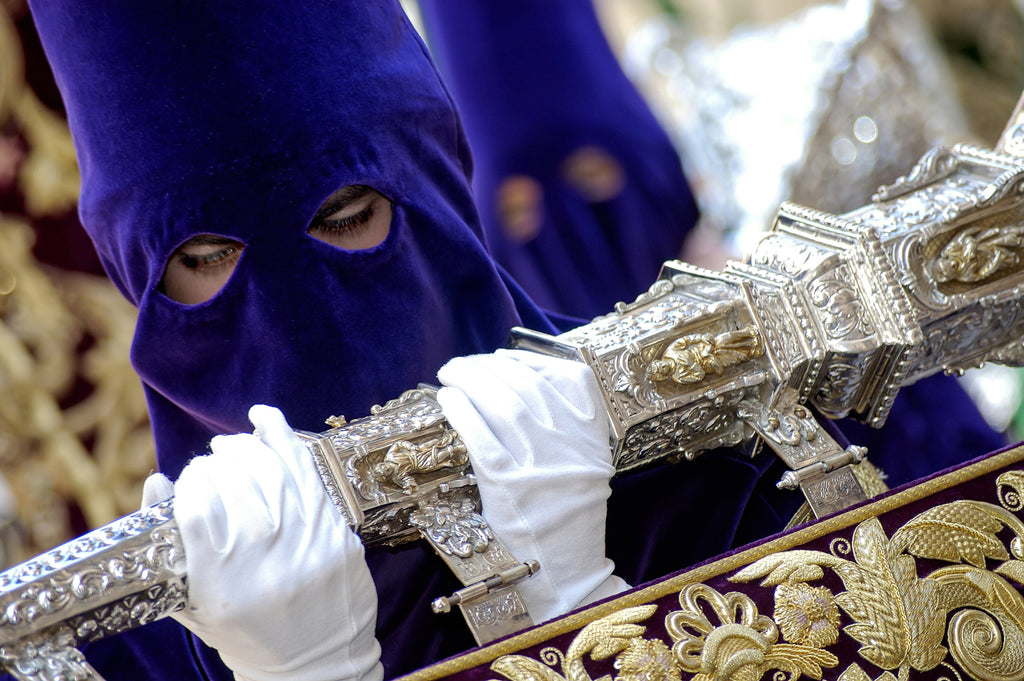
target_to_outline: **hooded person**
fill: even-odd
[[[83,178],[80,214],[110,278],[140,308],[131,359],[146,389],[162,475],[146,488],[151,499],[173,491],[188,564],[189,609],[168,620],[89,645],[85,654],[108,679],[303,679],[393,677],[473,646],[469,631],[458,618],[432,615],[429,602],[462,586],[423,542],[366,552],[330,506],[291,427],[317,431],[332,413],[356,417],[422,381],[442,381],[445,413],[466,437],[488,522],[518,557],[525,550],[541,553],[541,580],[529,579],[542,619],[666,573],[781,529],[801,501],[775,488],[781,463],[732,451],[616,479],[608,510],[607,553],[602,541],[611,465],[593,377],[577,363],[498,351],[513,324],[555,332],[549,319],[489,257],[469,190],[471,160],[456,109],[420,39],[396,2],[137,3],[126,0],[45,0],[30,7],[67,108]]]
[[[79,214],[112,281],[140,309],[130,356],[144,385],[162,473],[175,480],[176,512],[188,555],[190,599],[206,594],[207,603],[232,585],[211,566],[232,552],[265,568],[253,581],[233,580],[265,600],[260,620],[278,604],[300,612],[275,632],[332,630],[323,614],[364,623],[348,640],[324,645],[375,650],[374,631],[384,648],[384,674],[395,675],[472,646],[469,631],[459,619],[433,616],[428,601],[462,587],[422,542],[399,551],[373,551],[368,559],[381,606],[376,614],[359,542],[349,551],[316,543],[346,529],[332,522],[304,523],[310,535],[274,543],[287,512],[303,517],[338,515],[321,503],[296,502],[296,479],[324,492],[291,455],[280,412],[250,406],[281,405],[291,426],[318,432],[330,414],[357,416],[435,376],[447,359],[502,347],[513,324],[555,330],[542,313],[489,259],[467,182],[471,163],[458,115],[421,41],[397,3],[178,3],[145,6],[123,2],[75,2],[37,2],[31,9],[67,109],[83,177]],[[240,677],[266,676],[238,659],[277,640],[237,622],[242,645],[218,637],[232,622],[203,612],[182,617],[220,656],[171,622],[89,646],[89,657],[110,678],[226,678],[222,657]],[[320,617],[302,616],[303,592],[267,583],[273,549],[288,560],[288,547],[301,555],[323,598]],[[266,518],[263,534],[241,522],[233,505]],[[259,437],[215,438],[206,457],[212,436],[253,430]],[[598,461],[596,465],[606,489],[612,466]],[[211,564],[205,586],[199,576],[204,554]],[[352,595],[349,603],[330,602],[335,591]],[[611,572],[601,550],[601,582]],[[283,654],[298,664],[303,656],[290,649]],[[357,675],[375,674],[368,661]],[[270,509],[251,508],[263,496]]]
[[[588,319],[608,313],[618,301],[631,301],[655,281],[662,263],[681,254],[685,238],[697,221],[698,211],[675,147],[613,54],[591,0],[480,2],[473,0],[420,0],[419,4],[428,44],[460,110],[474,158],[473,189],[493,257],[523,286],[527,293],[547,310]]]

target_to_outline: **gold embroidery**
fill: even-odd
[[[621,672],[615,679],[621,681],[679,681],[681,674],[678,666],[672,657],[670,649],[660,640],[652,640],[636,638],[630,640],[628,647],[615,662],[615,668]]]
[[[805,583],[799,582],[794,584],[786,583],[778,585],[775,592],[775,618],[784,639],[789,642],[819,648],[824,648],[836,642],[839,632],[839,611],[833,594],[825,587],[811,587]]]
[[[852,560],[841,557],[838,544],[831,553],[812,551],[787,551],[762,558],[732,576],[735,582],[762,578],[762,586],[803,583],[822,578],[827,567],[838,575],[848,591],[835,596],[837,604],[855,621],[843,631],[862,645],[858,652],[867,661],[884,670],[897,670],[902,679],[912,670],[929,671],[944,662],[948,650],[941,644],[946,633],[951,657],[971,677],[985,681],[1024,680],[1024,599],[1001,575],[1020,582],[1024,572],[1021,556],[1024,525],[1007,508],[979,501],[961,500],[930,509],[909,520],[888,539],[877,519],[866,520],[855,528],[849,550]],[[917,558],[953,563],[920,578],[917,573]],[[1017,472],[999,477],[998,486],[1014,486],[1023,479]],[[1009,552],[997,535],[1006,528],[1014,533]],[[986,570],[987,561],[1000,561],[994,570]]]
[[[808,646],[777,643],[780,629],[771,618],[758,613],[756,605],[749,596],[736,592],[723,595],[705,584],[693,584],[686,587],[679,595],[681,610],[670,613],[666,618],[666,628],[674,643],[673,652],[683,670],[694,674],[693,681],[708,681],[720,679],[734,679],[738,681],[758,681],[770,668],[787,672],[793,680],[802,674],[820,680],[823,667],[834,667],[839,660],[829,652]]]
[[[540,653],[541,661],[520,655],[507,655],[497,658],[490,667],[512,681],[592,681],[582,659],[588,655],[595,661],[617,656],[614,665],[621,673],[615,677],[619,681],[677,681],[681,676],[678,665],[665,644],[659,641],[643,639],[646,628],[636,623],[650,617],[657,610],[655,605],[644,605],[621,610],[594,621],[583,628],[572,642],[564,655],[557,648],[545,648]],[[560,664],[563,673],[556,672],[553,667]]]
[[[860,661],[849,662],[835,678],[841,681],[909,681],[913,673],[948,668],[945,678],[990,681],[1024,681],[1024,598],[1013,584],[1024,584],[1024,523],[1012,513],[1024,507],[1024,471],[1009,471],[996,478],[998,504],[969,500],[954,501],[923,511],[888,536],[877,518],[861,520],[849,537],[833,539],[828,551],[794,549],[763,556],[733,574],[731,582],[759,581],[762,588],[774,588],[774,614],[760,614],[752,596],[739,592],[721,593],[701,582],[686,584],[678,594],[680,608],[666,616],[665,627],[671,644],[644,635],[647,629],[638,623],[654,615],[655,605],[628,607],[594,621],[580,630],[565,654],[553,646],[543,649],[539,661],[523,655],[503,655],[491,667],[512,681],[592,681],[584,664],[587,654],[595,661],[615,656],[616,681],[725,681],[758,681],[773,669],[775,679],[822,678],[825,669],[839,668],[839,658],[827,649],[845,635],[859,643]],[[827,570],[838,576],[846,590],[835,594],[827,587],[809,584],[824,578]],[[945,562],[921,577],[919,563]]]
[[[897,681],[897,677],[888,671],[884,672],[874,680],[856,663],[852,663],[837,679],[837,681]]]
[[[1000,503],[1006,508],[1011,511],[1020,511],[1024,506],[1024,472],[1018,471],[1008,471],[998,476],[996,480]]]

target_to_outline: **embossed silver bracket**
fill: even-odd
[[[515,583],[537,571],[536,562],[520,563],[495,536],[480,513],[480,501],[464,444],[442,415],[434,387],[422,386],[374,410],[370,416],[350,422],[335,420],[336,427],[322,433],[299,433],[306,441],[331,500],[367,544],[396,545],[422,536],[435,550],[466,588],[434,602],[449,606],[435,608],[435,612],[447,612],[457,604],[477,642],[481,645],[534,624]],[[535,566],[524,572],[524,565]]]
[[[452,606],[457,605],[461,606],[475,602],[488,594],[494,593],[503,587],[515,584],[537,572],[540,566],[538,561],[531,560],[513,566],[494,575],[457,591],[450,596],[436,599],[432,603],[432,610],[436,613],[445,613],[450,612]]]
[[[540,568],[536,560],[520,564],[503,543],[496,538],[478,511],[479,501],[475,486],[462,488],[457,501],[442,498],[438,495],[420,503],[411,517],[412,522],[462,583],[467,586],[450,596],[436,599],[431,606],[435,613],[449,613],[451,604],[459,607],[477,643],[482,645],[530,626],[534,623],[515,583],[533,574]]]
[[[866,451],[864,447],[851,446],[844,449],[825,431],[806,407],[788,401],[783,408],[769,409],[758,403],[745,403],[737,415],[750,425],[762,439],[792,470],[785,473],[778,483],[780,489],[801,490],[816,518],[839,511],[866,500],[868,496],[850,466],[864,461]]]
[[[454,604],[460,608],[479,645],[531,626],[533,623],[516,584],[536,573],[540,568],[538,561],[530,560],[523,563],[516,563],[479,581],[473,583],[447,597],[441,597],[432,602],[432,610],[436,613],[448,613]]]

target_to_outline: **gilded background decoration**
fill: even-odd
[[[3,476],[3,552],[0,563],[9,565],[138,508],[141,480],[154,468],[154,451],[141,387],[127,360],[136,313],[103,275],[75,215],[80,182],[71,137],[61,111],[54,107],[52,83],[38,50],[26,8],[22,2],[6,2],[0,12],[0,392],[0,470]]]

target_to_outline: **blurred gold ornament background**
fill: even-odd
[[[25,3],[7,1],[0,12],[0,471],[6,484],[0,487],[2,563],[12,564],[138,508],[141,481],[154,467],[154,451],[142,390],[128,359],[136,312],[103,275],[75,214],[80,181],[71,136],[61,111],[42,101],[40,91],[53,86],[36,45]]]

